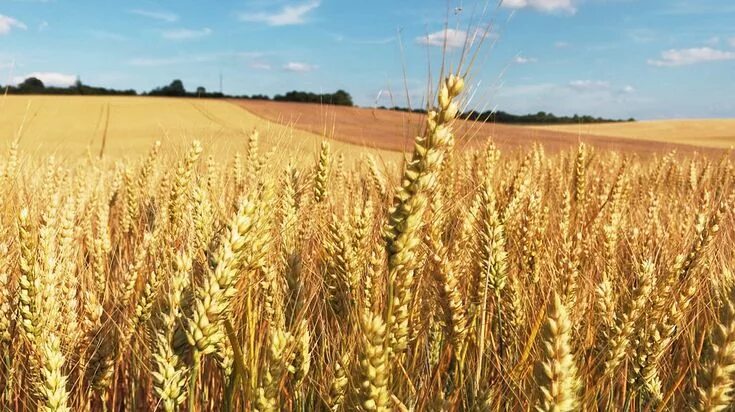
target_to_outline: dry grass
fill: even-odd
[[[706,147],[729,149],[735,145],[735,119],[713,119],[709,120],[702,119],[698,120],[679,120],[641,121],[630,123],[617,123],[582,125],[566,125],[533,127],[540,130],[566,132],[581,135],[585,140],[597,136],[609,136],[653,142],[674,143]]]
[[[0,161],[0,402],[3,410],[347,411],[430,410],[452,411],[551,410],[722,410],[730,401],[734,382],[733,331],[735,165],[730,154],[659,153],[643,157],[581,144],[550,154],[539,143],[518,151],[504,151],[492,144],[459,151],[453,127],[464,82],[453,76],[441,83],[436,104],[404,165],[387,166],[379,158],[343,156],[330,142],[312,146],[308,160],[299,162],[268,154],[269,129],[244,141],[242,153],[218,161],[211,145],[193,142],[184,150],[151,144],[149,153],[118,160],[88,158],[59,160],[12,148]]]

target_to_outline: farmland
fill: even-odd
[[[92,3],[44,0],[0,1],[0,337],[0,411],[79,412],[629,412],[735,412],[735,105],[735,42],[730,1],[453,0],[444,2],[287,0],[198,2],[169,0]]]
[[[419,114],[367,108],[324,106],[310,104],[247,100],[233,100],[232,102],[263,118],[299,129],[336,138],[338,140],[366,146],[401,151],[410,149],[414,138],[423,125],[423,116]],[[633,134],[627,135],[620,132],[627,126],[634,127],[638,124],[606,124],[591,126],[554,126],[536,127],[462,121],[458,121],[455,126],[459,147],[481,147],[491,138],[498,147],[509,149],[525,147],[533,143],[542,144],[547,150],[556,151],[574,146],[581,140],[600,148],[614,149],[632,153],[647,153],[677,149],[685,151],[697,150],[694,146],[726,147],[727,142],[735,142],[735,136],[721,138],[719,145],[701,144],[694,138],[667,139],[662,132],[651,138],[644,136],[633,138]],[[700,122],[696,130],[687,131],[688,136],[715,135],[727,136],[734,129],[726,127],[735,121],[724,121],[719,123]],[[677,130],[678,122],[661,122],[660,129]],[[586,130],[598,130],[586,134]]]
[[[719,395],[734,383],[719,374],[734,367],[735,314],[733,158],[723,152],[621,138],[593,137],[581,144],[573,135],[526,128],[468,124],[455,119],[464,81],[451,75],[441,84],[436,109],[425,118],[358,109],[330,114],[331,108],[285,106],[239,107],[231,102],[148,98],[6,98],[3,111],[5,132],[13,137],[22,124],[19,146],[11,142],[1,164],[0,307],[0,399],[4,409],[217,411],[396,410],[618,410],[634,404],[636,410],[718,409],[729,401]],[[403,164],[398,150],[418,132]],[[106,135],[104,157],[96,157]]]
[[[8,145],[20,135],[20,147],[27,153],[73,158],[98,155],[102,149],[107,158],[136,157],[147,152],[155,141],[160,141],[170,150],[178,150],[192,139],[198,139],[206,145],[209,152],[218,156],[231,156],[233,148],[243,147],[250,132],[257,127],[262,135],[262,145],[266,150],[280,149],[282,159],[286,153],[297,157],[312,153],[322,139],[318,135],[264,120],[231,104],[220,100],[97,96],[11,96],[0,97],[0,134]],[[334,142],[334,149],[351,157],[355,151],[355,146]]]
[[[302,158],[311,155],[325,136],[331,138],[334,151],[352,158],[364,152],[376,154],[388,160],[396,160],[400,152],[410,149],[414,138],[423,126],[424,116],[386,110],[266,101],[124,97],[5,96],[0,98],[0,132],[8,143],[20,135],[21,148],[29,153],[67,157],[97,156],[102,150],[107,157],[117,158],[145,153],[155,141],[160,140],[167,148],[181,150],[183,142],[196,138],[205,143],[209,152],[220,158],[232,155],[232,148],[242,147],[249,133],[256,127],[260,131],[262,147],[266,150],[276,149],[282,156],[293,154]],[[518,149],[536,142],[553,152],[573,147],[581,140],[597,147],[640,153],[664,152],[675,148],[685,151],[696,150],[691,145],[726,149],[735,139],[726,137],[732,130],[728,121],[698,122],[679,131],[679,138],[665,132],[678,129],[680,122],[659,122],[653,130],[648,123],[579,126],[530,127],[457,121],[458,149],[483,147],[491,137],[499,148]],[[685,136],[709,136],[705,143]],[[638,130],[650,133],[640,138],[634,138]]]
[[[540,130],[549,131],[558,131],[578,134],[585,138],[602,135],[655,142],[676,143],[707,147],[727,149],[735,145],[735,119],[719,119],[703,120],[676,120],[642,121],[630,123],[619,123],[583,125],[546,126],[536,127]]]

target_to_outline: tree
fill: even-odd
[[[153,89],[149,94],[156,96],[178,96],[176,97],[186,96],[186,91],[182,81],[178,79],[172,81],[169,85]]]
[[[334,93],[333,97],[332,104],[336,105],[353,106],[352,95],[341,89]]]
[[[182,96],[186,94],[186,90],[185,89],[182,81],[178,79],[172,81],[170,85],[168,86],[168,90],[171,94],[172,95],[178,96]]]
[[[311,92],[297,91],[288,91],[285,95],[275,95],[272,100],[279,101],[284,101],[308,103],[327,104],[350,106],[353,106],[352,98],[345,90],[339,90],[335,93],[317,94]],[[254,95],[252,98],[256,98]]]
[[[44,89],[45,87],[44,83],[39,79],[35,77],[30,77],[26,79],[18,86],[21,89],[31,90],[34,89]]]
[[[201,86],[198,86],[196,90],[196,95],[200,97],[203,96],[205,96],[207,92],[206,91],[205,87]]]
[[[79,76],[77,78],[73,86],[70,87],[70,89],[74,89],[78,94],[84,94],[84,91],[85,87],[82,82]]]

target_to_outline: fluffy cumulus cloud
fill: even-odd
[[[416,38],[416,41],[420,44],[442,47],[446,44],[446,48],[458,48],[463,47],[467,39],[467,32],[461,30],[451,29],[446,29]]]
[[[735,52],[719,50],[708,47],[703,47],[699,48],[677,49],[667,50],[661,53],[660,58],[656,59],[649,59],[648,64],[654,66],[667,67],[691,65],[700,63],[722,61],[731,60],[735,60]]]
[[[12,79],[15,84],[22,83],[26,79],[30,77],[35,77],[39,79],[47,86],[65,87],[73,85],[77,79],[76,75],[54,72],[34,72],[21,76],[17,76]]]
[[[491,37],[495,34],[478,29],[471,33],[462,30],[452,29],[445,29],[418,37],[415,39],[418,44],[440,47],[446,46],[448,49],[465,47],[465,44],[470,45],[476,41],[484,37]]]
[[[574,4],[573,0],[502,0],[502,6],[506,8],[517,9],[528,8],[547,13],[555,13],[559,12],[571,14],[575,14],[577,10]]]
[[[317,66],[306,63],[300,62],[287,62],[283,67],[284,70],[292,72],[297,72],[302,73],[311,71],[316,70]]]
[[[320,0],[311,0],[303,3],[287,5],[283,6],[280,10],[273,12],[254,12],[240,13],[238,17],[240,21],[251,22],[264,23],[271,26],[281,26],[302,24],[306,22],[309,14],[314,10],[320,6]]]
[[[188,40],[201,38],[209,36],[213,31],[209,28],[204,28],[196,30],[190,29],[177,29],[164,31],[162,34],[163,38],[171,40]]]
[[[26,30],[27,26],[23,23],[14,18],[0,14],[0,35],[4,35],[10,33],[14,29],[19,29]]]

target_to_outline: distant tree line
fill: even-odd
[[[318,94],[300,91],[291,91],[283,95],[275,95],[273,99],[275,101],[302,102],[305,103],[317,103],[346,106],[353,106],[352,96],[344,90],[339,90],[334,93]]]
[[[535,114],[516,115],[501,111],[487,111],[483,112],[473,111],[469,111],[459,114],[459,118],[484,122],[511,124],[580,124],[626,122],[634,122],[635,118],[623,119],[611,119],[586,115],[561,116],[557,116],[552,113],[541,111]],[[427,114],[427,109],[410,109],[398,106],[390,107],[380,106],[379,108],[383,109],[406,112],[418,113]]]
[[[487,122],[491,122],[515,124],[577,124],[582,123],[586,124],[595,123],[626,122],[634,122],[635,118],[623,119],[611,119],[600,117],[595,117],[587,115],[557,116],[552,113],[541,111],[535,114],[516,115],[501,111],[486,111],[484,112],[470,111],[460,114],[462,118],[470,120],[477,120]]]
[[[218,98],[235,97],[233,96],[226,95],[220,92],[208,92],[205,87],[201,86],[197,87],[195,91],[191,92],[187,91],[184,86],[182,81],[178,79],[174,80],[168,85],[155,88],[148,92],[143,92],[142,95],[154,96],[177,97],[191,97],[214,98]]]
[[[73,85],[66,87],[61,87],[47,86],[39,79],[35,77],[29,77],[16,86],[8,85],[2,89],[3,93],[6,89],[8,94],[38,94],[61,95],[137,95],[136,91],[132,89],[124,90],[118,90],[92,86],[83,84],[79,79]]]
[[[209,92],[201,86],[190,92],[186,90],[182,81],[177,79],[167,85],[155,88],[148,92],[139,94],[145,96],[187,97],[216,98],[235,98],[257,100],[266,100],[350,106],[354,105],[351,95],[347,92],[340,89],[333,93],[316,94],[311,92],[297,91],[291,91],[281,95],[275,95],[272,99],[268,96],[263,94],[245,95],[230,95],[219,92]],[[621,122],[631,122],[636,120],[632,118],[626,120],[616,119],[610,119],[585,115],[559,116],[541,111],[535,114],[516,115],[501,111],[470,111],[460,114],[460,118],[479,121],[515,124],[567,124]],[[78,79],[73,85],[66,87],[47,86],[39,79],[35,77],[29,77],[16,86],[7,86],[3,89],[10,94],[40,94],[65,95],[139,95],[134,89],[118,90],[92,86],[84,84]],[[426,109],[411,109],[396,106],[389,108],[380,105],[380,109],[419,113],[426,113]]]
[[[45,85],[42,80],[35,77],[29,77],[16,86],[9,85],[4,87],[2,91],[11,94],[47,94],[70,95],[132,95],[178,97],[227,98],[235,98],[259,100],[271,100],[269,96],[263,94],[245,95],[230,95],[219,92],[208,92],[205,87],[199,86],[193,91],[187,91],[182,81],[178,79],[174,80],[168,85],[157,87],[149,91],[138,94],[137,90],[117,90],[87,85],[78,80],[73,85],[66,87],[57,87]],[[353,102],[351,95],[342,89],[334,93],[318,94],[300,91],[291,91],[283,95],[275,95],[272,100],[352,106]]]
[[[203,87],[198,87],[195,92],[188,92],[185,88],[182,81],[177,79],[171,82],[169,85],[156,88],[143,94],[153,96],[186,97],[230,98],[237,98],[259,100],[271,100],[269,96],[261,94],[249,95],[228,95],[218,92],[210,93]],[[339,90],[334,93],[316,94],[316,93],[300,91],[291,91],[281,95],[276,95],[271,99],[274,101],[279,101],[326,104],[334,105],[353,106],[352,96],[344,90]]]

